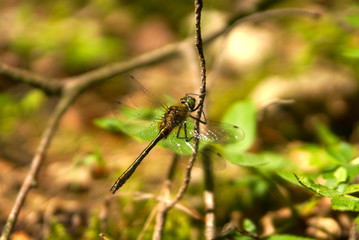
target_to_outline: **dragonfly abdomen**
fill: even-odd
[[[142,161],[148,154],[152,149],[159,141],[165,137],[163,133],[162,134],[162,130],[157,136],[142,152],[135,160],[126,170],[117,180],[113,185],[110,190],[110,192],[114,194],[118,189],[124,185],[129,178],[130,178],[137,168]]]

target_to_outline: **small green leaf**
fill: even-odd
[[[256,233],[257,229],[256,225],[251,220],[247,218],[245,218],[243,222],[243,229],[247,232],[252,233]]]
[[[47,239],[53,239],[58,240],[56,239],[68,240],[72,239],[71,236],[67,231],[65,226],[59,222],[53,217],[50,221],[50,231],[49,235]]]
[[[349,177],[348,181],[350,182],[354,180],[359,173],[359,164],[355,164],[356,163],[352,162],[347,166],[348,176]]]
[[[90,166],[94,164],[99,164],[104,165],[105,163],[105,162],[102,156],[99,152],[91,152],[93,153],[89,153],[86,155],[81,159],[81,163],[85,165],[86,166]]]
[[[315,240],[314,238],[310,238],[297,236],[291,235],[286,235],[282,234],[284,235],[275,235],[271,236],[268,238],[265,239],[267,240]]]
[[[343,167],[340,167],[335,170],[334,175],[337,181],[337,184],[344,182],[346,182],[347,178],[348,178],[348,174],[347,169]]]
[[[348,58],[355,59],[359,59],[359,49],[346,49],[348,50],[344,50],[342,54],[346,57]]]
[[[359,184],[354,184],[352,185],[347,186],[344,190],[343,193],[348,194],[359,192]]]
[[[284,171],[278,171],[277,173],[279,176],[287,181],[296,185],[300,185],[301,187],[301,185],[298,181],[296,177],[292,172]]]
[[[357,27],[359,27],[359,16],[356,14],[350,14],[346,16],[345,19],[347,22]]]
[[[352,211],[359,212],[359,199],[355,197],[348,195],[344,195],[342,196],[337,196],[332,198],[332,207],[334,210],[347,211]]]
[[[349,163],[354,157],[354,150],[352,146],[349,143],[342,141],[326,146],[326,151],[336,160],[341,163]]]
[[[114,132],[118,132],[122,131],[123,127],[123,123],[119,121],[114,118],[110,118],[104,117],[106,118],[99,118],[94,120],[94,124],[99,127],[105,130]]]
[[[268,163],[269,161],[269,159],[267,159],[264,157],[260,155],[255,154],[241,153],[231,152],[226,148],[225,147],[223,154],[225,158],[234,164],[242,166],[248,166],[246,167],[252,166],[250,167],[262,166]]]
[[[299,183],[306,188],[312,191],[313,192],[325,197],[334,197],[342,195],[342,193],[322,185],[313,183],[313,182],[310,178],[303,176],[295,175]]]
[[[317,135],[321,141],[322,142],[328,145],[337,143],[339,141],[337,136],[332,133],[326,125],[320,122],[318,122],[316,126],[316,133]]]
[[[224,116],[222,120],[225,123],[229,123],[238,126],[243,129],[245,136],[243,140],[234,144],[228,144],[227,148],[234,152],[241,153],[248,149],[253,143],[255,139],[256,135],[256,110],[253,101],[248,99],[240,102],[234,103]]]
[[[326,146],[325,147],[327,153],[337,161],[341,163],[346,163],[350,162],[353,158],[354,156],[354,152],[353,147],[349,144],[343,141],[340,141],[338,137],[330,131],[330,129],[325,125],[321,123],[318,123],[316,127],[316,131],[319,138]]]
[[[223,154],[225,158],[234,164],[242,166],[260,167],[264,167],[267,169],[283,169],[284,167],[288,167],[289,165],[288,161],[286,161],[285,157],[279,154],[272,153],[270,152],[266,152],[259,154],[245,153],[241,153],[231,152],[228,148],[224,148]]]
[[[25,96],[21,101],[21,103],[20,103],[23,110],[27,112],[30,112],[37,109],[42,105],[45,100],[45,95],[42,91],[38,90],[33,90],[29,92],[25,95]]]

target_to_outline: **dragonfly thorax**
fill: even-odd
[[[195,111],[196,100],[192,97],[187,95],[186,96],[181,98],[178,104],[168,107],[165,113],[162,118],[162,120],[159,124],[158,126],[160,131],[166,138],[168,134],[170,134],[172,130],[185,121],[187,117],[189,112],[191,112]]]

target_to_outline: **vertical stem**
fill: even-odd
[[[201,118],[203,110],[203,105],[205,97],[206,91],[206,65],[203,50],[202,44],[201,29],[200,25],[201,23],[201,13],[203,5],[202,0],[195,0],[195,44],[199,57],[200,61],[201,79],[200,96],[199,107],[197,113],[197,119]],[[158,215],[158,227],[156,235],[153,236],[153,239],[161,239],[161,237],[164,225],[164,222],[162,222],[165,218],[168,211],[182,198],[188,187],[190,180],[191,176],[191,172],[197,155],[199,142],[199,138],[195,136],[194,141],[194,150],[192,155],[189,161],[187,166],[185,175],[184,180],[181,186],[173,200],[169,203],[163,202],[160,211],[162,215]],[[199,125],[200,124],[199,119],[195,121],[194,131],[199,134],[200,130]]]
[[[205,169],[205,187],[204,198],[206,211],[205,220],[205,239],[209,240],[215,238],[215,218],[214,211],[213,176],[211,170],[211,163],[209,157],[205,155],[204,160],[208,166],[204,168]],[[206,64],[203,49],[201,33],[201,13],[203,6],[203,0],[195,0],[195,12],[196,18],[195,22],[196,30],[196,39],[195,43],[196,47],[199,57],[200,62],[201,78],[200,100],[198,114],[198,119],[200,119],[203,111],[203,105],[206,93]],[[199,121],[196,122],[195,130],[199,129]],[[196,143],[196,149],[198,149],[198,143]]]
[[[198,54],[200,62],[201,79],[200,98],[200,107],[198,112],[200,113],[199,116],[203,115],[202,114],[203,108],[203,104],[206,92],[206,63],[203,50],[203,46],[201,32],[201,13],[203,6],[203,1],[201,0],[195,0],[195,44]]]
[[[195,44],[199,58],[200,62],[201,78],[200,97],[199,106],[196,117],[197,119],[201,118],[203,110],[203,105],[205,97],[206,91],[206,64],[203,51],[201,32],[201,13],[203,6],[202,0],[195,0]],[[183,196],[186,191],[190,181],[191,176],[191,172],[197,155],[199,142],[199,138],[195,136],[194,141],[194,150],[192,155],[189,161],[187,166],[185,175],[184,180],[180,188],[172,202],[168,204],[167,209],[172,208]],[[200,124],[199,120],[195,120],[194,132],[200,133],[199,123]]]
[[[205,239],[207,240],[214,239],[216,235],[215,216],[215,203],[214,188],[214,184],[212,166],[212,160],[209,154],[204,154],[203,159],[204,179],[205,187],[204,194],[205,216]],[[203,151],[206,152],[206,150]]]

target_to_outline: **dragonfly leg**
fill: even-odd
[[[193,137],[189,137],[187,134],[187,125],[185,120],[178,128],[177,135],[175,136],[179,139],[185,139],[186,142],[192,141],[191,140],[195,137],[191,136]],[[184,136],[181,136],[180,133],[183,128],[184,134]]]
[[[202,112],[203,118],[204,119],[200,119],[195,116],[189,115],[192,119],[197,120],[201,123],[203,124],[207,124],[207,120],[204,112]]]

